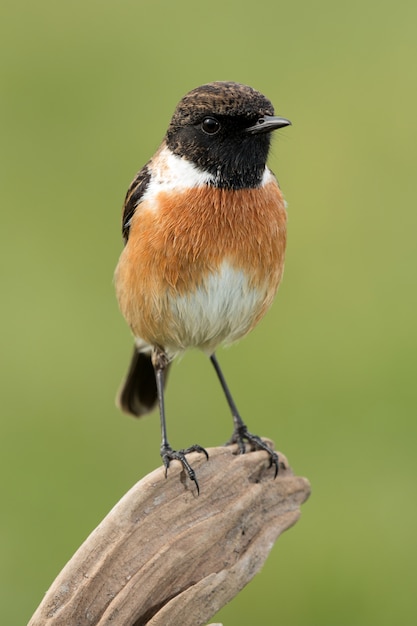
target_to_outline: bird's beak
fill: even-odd
[[[291,125],[291,123],[288,119],[276,116],[264,115],[257,120],[256,124],[252,126],[245,129],[245,133],[254,134],[267,133],[272,131],[286,126]]]

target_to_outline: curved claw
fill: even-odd
[[[196,452],[203,453],[206,457],[207,460],[209,460],[209,456],[207,450],[201,446],[197,444],[195,444],[184,450],[180,450],[183,454],[187,454],[192,452]]]
[[[241,427],[236,428],[230,440],[225,445],[230,445],[235,443],[238,445],[240,454],[244,454],[246,451],[245,439],[250,445],[253,450],[264,450],[269,456],[269,461],[270,459],[269,467],[275,466],[275,471],[274,478],[277,477],[279,469],[279,458],[277,453],[273,450],[258,436],[251,433],[247,430],[246,425]]]
[[[173,450],[170,446],[163,446],[161,449],[161,455],[165,469],[165,475],[167,478],[167,473],[171,460],[177,460],[181,462],[183,469],[187,472],[189,479],[195,483],[198,495],[200,492],[199,483],[198,483],[195,472],[187,460],[185,455],[193,452],[197,452],[205,454],[207,460],[210,459],[206,449],[196,444],[186,449],[182,449],[177,451]]]

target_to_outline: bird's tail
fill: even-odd
[[[117,404],[123,412],[139,417],[152,411],[156,406],[158,399],[156,380],[153,365],[151,359],[151,354],[139,351],[135,346],[127,375],[122,385],[117,397]],[[169,365],[166,372],[167,375]]]

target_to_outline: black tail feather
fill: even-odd
[[[135,346],[128,372],[117,398],[117,402],[121,410],[136,417],[139,417],[150,412],[156,407],[158,399],[155,374],[151,358],[151,354],[138,351]]]

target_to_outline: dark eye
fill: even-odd
[[[201,125],[202,130],[207,134],[212,135],[216,133],[220,130],[220,124],[217,119],[210,117],[206,117],[203,121]]]

